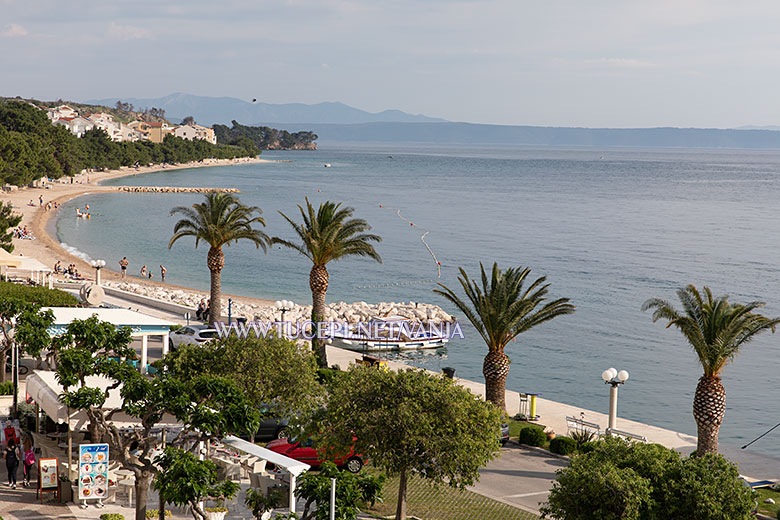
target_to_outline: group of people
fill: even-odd
[[[53,209],[59,209],[60,205],[60,203],[56,202],[57,201],[53,202],[49,201],[44,207],[45,211],[49,211]]]
[[[69,276],[74,279],[79,280],[83,279],[83,277],[78,271],[75,264],[70,264],[65,268],[62,267],[61,261],[57,261],[54,267],[54,273],[61,274]]]
[[[29,231],[26,225],[22,227],[16,227],[13,232],[14,238],[21,239],[34,240],[35,237],[30,230]]]
[[[90,209],[88,203],[85,207],[84,211],[81,210],[81,208],[75,208],[76,214],[78,218],[81,218],[90,219],[91,217]]]
[[[127,257],[123,257],[119,262],[120,268],[120,277],[124,279],[127,277],[127,270],[129,263]],[[147,265],[143,265],[140,271],[140,276],[143,278],[147,278],[151,280],[153,276],[152,270],[147,268]],[[166,282],[165,281],[167,270],[164,265],[160,264],[160,273],[162,282]]]
[[[8,421],[7,425],[4,431],[6,440],[2,455],[5,460],[8,477],[8,485],[14,490],[17,486],[17,475],[20,461],[24,468],[22,485],[25,487],[30,487],[31,470],[36,461],[32,439],[29,435],[25,435],[21,443],[15,427]]]
[[[147,265],[143,265],[140,271],[140,276],[143,278],[147,278],[151,280],[153,278],[153,274],[151,269],[147,269]],[[165,278],[167,270],[161,263],[160,268],[161,278],[162,282],[165,282]]]

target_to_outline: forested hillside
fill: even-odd
[[[85,168],[110,169],[121,166],[144,165],[163,162],[174,163],[202,160],[206,158],[228,158],[252,156],[259,154],[259,149],[250,143],[244,141],[244,146],[214,144],[201,140],[190,141],[168,135],[161,144],[148,141],[126,142],[113,142],[103,130],[95,129],[87,131],[80,139],[63,127],[53,125],[43,111],[24,101],[4,100],[0,102],[0,184],[24,185],[42,177],[57,178],[76,174]]]
[[[250,142],[262,150],[289,149],[295,150],[316,149],[316,143],[313,142],[319,137],[311,131],[301,131],[293,133],[268,127],[242,125],[233,119],[232,128],[217,124],[212,126],[217,138],[217,142],[247,147]]]

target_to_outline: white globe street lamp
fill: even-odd
[[[285,300],[279,300],[281,301],[276,301],[274,305],[277,309],[281,311],[281,321],[284,322],[285,313],[293,309],[295,304],[291,301]]]
[[[604,383],[611,385],[609,403],[609,429],[616,429],[617,408],[618,390],[618,386],[625,383],[629,378],[629,373],[625,370],[618,371],[614,368],[610,368],[602,372],[602,379],[606,382]]]
[[[96,271],[96,285],[101,285],[100,271],[106,264],[106,260],[91,260],[90,264]]]

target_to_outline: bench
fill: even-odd
[[[628,440],[639,441],[637,442],[647,443],[647,440],[645,436],[640,435],[612,428],[606,428],[606,434],[611,436],[613,435]]]
[[[575,431],[579,431],[591,433],[598,437],[602,435],[601,429],[599,424],[591,422],[585,421],[586,420],[568,416],[566,418],[568,432]]]

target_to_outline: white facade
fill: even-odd
[[[86,131],[93,129],[95,125],[92,121],[79,117],[69,118],[61,118],[54,121],[54,124],[64,126],[72,133],[78,137],[82,137]]]
[[[197,138],[197,133],[196,129],[192,126],[188,125],[183,125],[176,127],[173,133],[174,136],[191,141]]]

